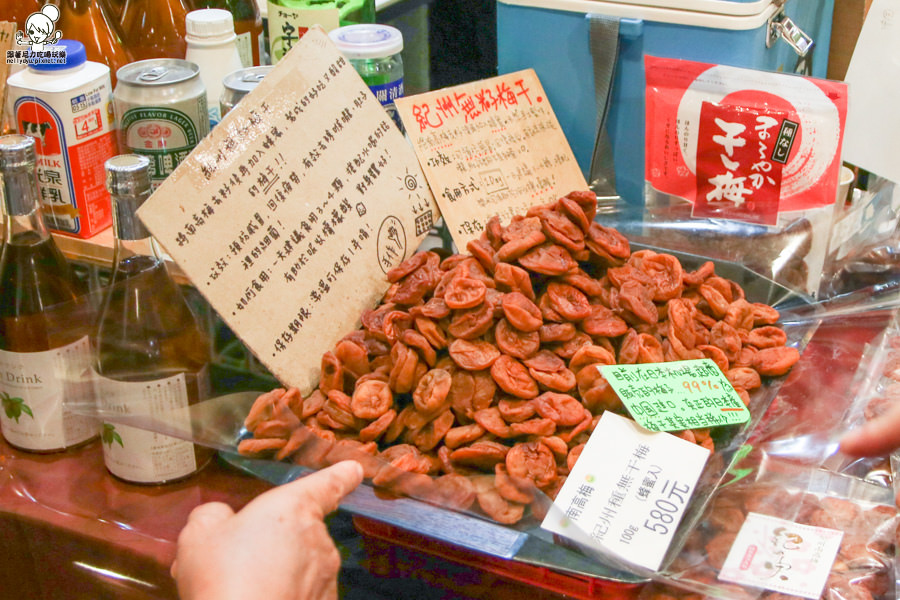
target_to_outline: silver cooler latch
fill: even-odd
[[[768,28],[767,47],[771,47],[779,37],[783,39],[801,56],[805,56],[810,50],[814,44],[812,38],[800,29],[791,19],[787,17],[782,9],[770,18],[768,24]]]
[[[799,56],[794,72],[807,74],[811,73],[811,51],[815,43],[812,38],[799,28],[790,18],[786,16],[783,7],[768,20],[768,33],[765,46],[771,48],[776,42],[780,38],[787,42]]]

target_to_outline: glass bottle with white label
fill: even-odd
[[[95,437],[97,433],[95,420],[71,410],[76,405],[87,406],[92,400],[92,390],[85,377],[91,362],[89,327],[92,320],[91,307],[84,294],[85,286],[78,280],[48,231],[41,211],[36,176],[35,139],[29,136],[13,134],[0,137],[0,171],[6,218],[6,238],[0,262],[0,430],[8,443],[19,449],[36,452],[56,452],[78,445]]]
[[[275,65],[313,25],[320,25],[327,33],[344,25],[375,22],[375,0],[268,0],[268,25],[270,62]]]
[[[171,277],[151,235],[134,213],[150,194],[149,159],[140,155],[121,155],[106,161],[107,187],[112,197],[115,235],[114,270],[103,300],[94,336],[97,401],[102,415],[122,414],[133,424],[106,422],[100,427],[106,467],[116,477],[132,483],[157,484],[180,480],[192,475],[209,461],[213,451],[188,441],[154,432],[152,423],[161,423],[190,432],[189,406],[208,398],[210,352],[208,339],[201,329],[180,287]],[[143,416],[151,425],[146,429],[135,427]]]

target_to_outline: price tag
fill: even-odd
[[[279,381],[307,393],[318,383],[321,356],[358,324],[363,311],[375,306],[389,286],[384,274],[415,251],[435,220],[437,209],[412,149],[352,66],[320,28],[312,28],[249,95],[244,98],[158,188],[139,210],[139,217],[220,316]]]
[[[542,528],[569,538],[585,547],[608,552],[632,564],[654,570],[658,569],[680,523],[709,454],[707,449],[663,432],[649,432],[627,418],[606,411],[601,418],[543,522]]]
[[[397,99],[395,104],[457,247],[464,250],[468,242],[479,237],[489,219],[498,214],[505,224],[516,214],[523,214],[532,206],[552,202],[573,191],[587,189],[587,184],[535,73],[530,69],[423,94]]]
[[[820,598],[839,549],[843,531],[799,524],[763,514],[749,513],[734,542],[719,575],[719,579],[812,599]]]
[[[644,427],[652,431],[676,431],[746,423],[750,418],[750,412],[715,362],[709,359],[700,359],[661,363],[624,365],[604,365],[600,367],[602,373],[634,419]]]

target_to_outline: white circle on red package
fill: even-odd
[[[701,106],[704,101],[727,105],[748,106],[762,112],[767,110],[793,115],[800,125],[798,137],[795,141],[782,174],[781,198],[786,199],[804,192],[820,181],[836,158],[840,144],[839,114],[834,102],[812,81],[803,77],[787,77],[782,73],[773,73],[762,71],[737,70],[726,66],[714,66],[697,76],[682,96],[678,108],[677,119],[688,126],[677,128],[683,160],[693,174],[697,171],[696,158]]]

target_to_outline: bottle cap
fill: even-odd
[[[77,40],[65,39],[60,39],[56,44],[45,46],[44,52],[65,51],[65,61],[60,63],[52,62],[43,63],[39,62],[34,63],[29,62],[27,67],[39,71],[59,71],[76,67],[84,64],[87,60],[86,50],[83,44]]]
[[[33,137],[16,134],[0,136],[0,170],[5,176],[0,179],[0,189],[7,216],[21,216],[30,214],[35,210],[37,198],[21,189],[23,169],[29,171],[33,177],[36,161],[35,147],[36,143]],[[12,177],[13,170],[18,173],[19,177]],[[35,185],[32,178],[32,185]]]
[[[105,162],[106,176],[106,188],[112,196],[136,196],[150,189],[149,166],[150,162],[147,156],[133,154],[125,154],[112,157]]]
[[[209,9],[201,9],[189,12],[186,17],[186,35],[206,41],[226,41],[235,35],[233,16],[228,10],[211,8]]]
[[[360,59],[383,58],[399,53],[403,48],[403,42],[402,33],[396,28],[381,24],[356,24],[340,27],[329,32],[329,36],[341,52],[349,59]]]
[[[19,168],[29,166],[33,169],[36,163],[35,139],[29,136],[17,134],[11,134],[0,136],[0,171],[5,171],[8,169]]]

